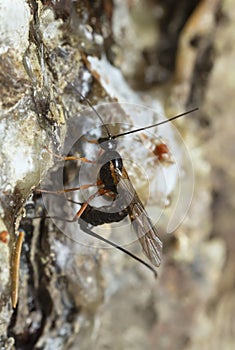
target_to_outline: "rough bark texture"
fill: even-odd
[[[11,2],[0,0],[1,57],[0,90],[1,94],[0,149],[1,174],[0,271],[0,344],[2,349],[113,349],[183,350],[204,349],[234,349],[234,272],[233,197],[234,177],[233,173],[234,135],[232,117],[234,109],[233,88],[235,84],[233,70],[234,44],[234,5],[231,0],[159,1],[150,0],[126,1],[33,1],[15,0]],[[150,213],[161,218],[157,223],[164,242],[163,261],[156,281],[148,270],[118,251],[102,249],[79,231],[78,224],[32,218],[38,216],[71,217],[70,207],[63,196],[47,195],[42,196],[32,189],[40,185],[48,189],[61,189],[61,185],[77,187],[84,167],[78,162],[62,162],[52,153],[81,155],[95,152],[82,136],[91,130],[97,136],[97,126],[101,124],[97,117],[80,97],[79,91],[95,105],[117,101],[121,105],[107,104],[99,110],[106,123],[126,123],[116,126],[116,133],[127,124],[148,125],[161,119],[163,115],[171,116],[193,106],[200,106],[200,111],[192,118],[180,120],[177,125],[182,137],[170,125],[165,130],[157,129],[147,142],[145,135],[119,142],[127,168],[143,201],[148,203]],[[18,226],[26,232],[21,256],[19,300],[15,311],[11,307],[12,262]],[[125,245],[131,242],[129,221],[125,220],[125,226],[100,228],[97,232],[109,234],[111,238]],[[164,142],[169,146],[169,157],[156,160],[148,150],[149,140],[154,145]],[[180,220],[169,221],[178,199],[177,213],[185,220],[178,226]],[[133,253],[142,255],[137,241],[128,247]],[[169,222],[177,227],[172,235],[163,234],[169,227]],[[32,213],[24,216],[24,204],[32,206]],[[190,209],[186,210],[190,201],[192,183],[195,187]],[[147,105],[158,112],[151,114],[143,105]],[[181,191],[179,188],[177,166],[180,173]],[[151,191],[147,193],[146,173]],[[123,102],[136,104],[132,108]]]

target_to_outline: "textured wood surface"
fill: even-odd
[[[1,186],[0,259],[0,343],[2,349],[70,349],[155,350],[234,349],[234,255],[233,215],[234,211],[233,189],[234,185],[233,157],[234,153],[233,96],[235,75],[233,71],[234,53],[233,2],[228,0],[179,1],[174,3],[163,1],[98,1],[94,2],[50,1],[11,1],[11,12],[6,1],[2,1],[0,25],[2,33],[0,87],[1,98],[0,141]],[[59,223],[24,217],[22,223],[26,231],[21,258],[19,299],[17,308],[13,311],[11,304],[11,258],[14,254],[15,232],[24,213],[23,206],[34,188],[46,181],[45,187],[60,189],[61,177],[72,184],[81,168],[79,163],[61,163],[52,153],[61,154],[69,150],[77,156],[84,151],[83,140],[77,140],[88,130],[95,129],[98,123],[87,105],[79,99],[77,90],[85,94],[94,105],[116,101],[148,106],[158,112],[149,118],[145,113],[133,116],[125,104],[102,111],[105,119],[140,125],[160,120],[159,114],[170,116],[196,106],[201,109],[196,115],[179,121],[176,125],[181,137],[170,126],[167,134],[159,129],[159,135],[151,134],[153,146],[166,142],[170,149],[168,158],[155,163],[145,150],[150,145],[144,135],[138,139],[120,141],[124,160],[133,153],[137,166],[129,170],[141,198],[149,204],[149,212],[154,214],[159,207],[165,209],[158,226],[164,244],[163,260],[159,272],[159,279],[155,281],[150,273],[120,252],[101,248],[96,243],[79,236],[77,224]],[[44,204],[39,195],[34,198],[38,217],[44,214],[44,205],[58,216],[65,217],[71,215],[61,196],[43,196]],[[165,234],[176,201],[178,190],[182,201],[191,205],[188,211],[183,207],[181,224],[172,234]],[[186,174],[181,179],[181,193],[177,184],[177,175],[168,169],[173,169],[174,159],[179,159],[178,168]],[[165,179],[170,194],[161,199],[161,169],[167,169]],[[120,228],[120,239],[127,245],[130,226]],[[115,228],[100,228],[100,233],[115,238]],[[149,194],[144,169],[153,169],[148,178],[154,192]],[[142,256],[138,243],[125,247]],[[195,191],[191,200],[192,183]]]

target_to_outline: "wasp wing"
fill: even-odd
[[[159,266],[161,262],[162,243],[155,228],[143,206],[141,202],[136,202],[130,204],[131,211],[129,215],[133,226],[139,240],[142,246],[144,252],[149,259],[155,266]]]
[[[159,266],[161,261],[162,243],[154,226],[134,188],[127,173],[123,167],[122,172],[118,171],[117,175],[119,180],[117,187],[121,190],[121,194],[126,204],[129,208],[129,216],[135,231],[140,242],[144,252],[149,259],[155,266]]]

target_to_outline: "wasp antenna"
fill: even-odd
[[[83,100],[88,104],[98,117],[103,125],[106,131],[109,138],[112,138],[112,136],[107,126],[104,122],[101,116],[91,103],[77,88],[75,88],[77,93],[78,93]]]
[[[164,124],[174,120],[183,116],[189,115],[190,114],[198,110],[200,108],[196,108],[192,109],[183,113],[177,115],[166,120],[161,121],[155,124],[149,125],[151,126],[144,127],[137,129],[126,132],[116,135],[112,136],[113,139],[115,139],[119,137],[134,133],[148,129]]]

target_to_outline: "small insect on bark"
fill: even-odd
[[[95,142],[102,148],[102,153],[97,162],[101,164],[97,182],[94,184],[89,184],[74,188],[66,189],[58,191],[40,190],[38,192],[51,193],[62,193],[80,190],[94,186],[98,186],[98,190],[88,198],[85,202],[81,203],[81,207],[72,219],[63,219],[63,221],[71,222],[78,221],[83,231],[119,249],[132,256],[132,254],[116,244],[107,240],[90,230],[91,227],[100,225],[107,223],[117,222],[129,216],[130,220],[145,254],[154,266],[160,266],[161,257],[162,243],[154,226],[130,180],[127,171],[124,166],[122,158],[120,154],[117,150],[117,138],[158,126],[196,111],[198,107],[164,121],[137,129],[114,135],[110,133],[109,126],[105,124],[101,116],[88,99],[76,90],[82,99],[89,105],[101,122],[105,131],[106,136],[100,138]],[[91,206],[90,203],[94,198],[100,196],[107,196],[112,197],[113,201],[109,208],[105,207],[106,211],[104,212],[102,207],[98,208]],[[85,162],[93,162],[84,157],[80,158],[71,156],[67,157],[57,156],[65,160],[74,160],[79,159]],[[137,257],[133,257],[139,261],[151,269],[156,276],[157,274],[153,267]],[[117,198],[121,199],[122,206],[116,204]],[[53,217],[60,220],[60,217]]]
[[[7,231],[4,231],[0,232],[0,242],[5,243],[7,243],[9,238],[9,233]]]
[[[123,163],[123,159],[117,149],[117,138],[158,126],[196,111],[198,107],[158,123],[137,129],[113,135],[111,133],[108,126],[103,121],[102,117],[86,97],[76,90],[81,98],[88,104],[102,123],[106,136],[99,138],[95,143],[100,146],[102,152],[96,162],[100,164],[100,168],[97,181],[93,184],[87,184],[77,187],[55,191],[44,189],[38,189],[37,192],[48,194],[62,194],[89,188],[94,186],[98,187],[97,191],[88,197],[84,202],[80,203],[80,208],[71,219],[62,218],[57,216],[50,216],[48,217],[68,222],[74,222],[78,221],[82,230],[89,235],[98,239],[106,243],[127,254],[132,258],[144,265],[154,273],[156,278],[157,272],[150,264],[136,256],[121,246],[103,237],[92,230],[92,227],[101,225],[108,223],[118,222],[129,216],[131,222],[135,232],[145,254],[152,264],[158,267],[161,261],[162,244],[157,231],[143,205],[130,179]],[[111,205],[103,207],[95,207],[90,204],[93,199],[100,196],[104,196],[112,198]],[[58,158],[64,160],[78,160],[89,163],[95,163],[85,157],[80,158],[73,156],[64,157],[59,155],[54,155]],[[69,201],[77,203],[70,199]]]

